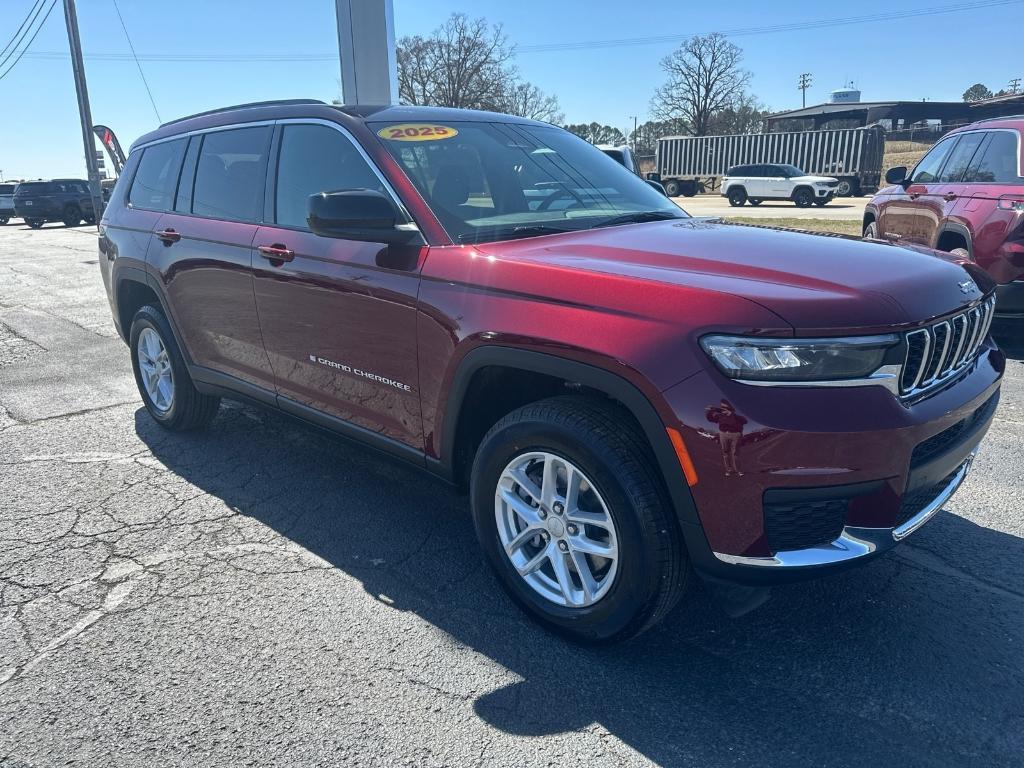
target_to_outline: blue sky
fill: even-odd
[[[1024,72],[1018,51],[1024,1],[996,7],[914,18],[760,34],[737,34],[731,39],[744,50],[746,68],[753,73],[751,89],[764,103],[777,110],[800,106],[797,75],[811,71],[815,79],[807,103],[827,101],[829,91],[853,79],[867,99],[908,99],[957,100],[968,85],[980,80],[996,90]],[[333,0],[294,0],[284,3],[261,0],[118,0],[139,55],[250,57],[323,54],[325,61],[142,61],[162,120],[239,102],[292,97],[336,98],[339,94],[338,71]],[[558,0],[394,1],[397,35],[428,33],[455,10],[503,24],[510,40],[522,47],[745,29],[845,17],[965,4],[954,0],[911,0],[904,4],[875,0],[839,5],[801,0],[782,2],[737,0],[727,3],[695,3],[682,0]],[[0,168],[5,178],[85,175],[63,15],[59,3],[26,56],[0,83]],[[626,129],[633,114],[645,119],[651,95],[662,79],[657,63],[679,43],[663,43],[519,53],[516,63],[524,77],[558,96],[568,122],[600,121]],[[158,123],[133,61],[87,58],[86,63],[94,120],[112,126],[125,146]],[[77,0],[83,47],[88,54],[127,54],[129,49],[110,0]],[[31,6],[33,0],[5,0],[0,25],[0,44],[7,41]]]

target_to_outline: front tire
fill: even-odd
[[[758,198],[749,198],[748,201],[752,206],[756,207],[760,205],[763,201],[762,199]]]
[[[82,222],[82,215],[80,209],[76,206],[69,206],[63,210],[62,220],[65,226],[69,228],[76,227]]]
[[[129,337],[132,366],[138,388],[148,412],[159,425],[171,431],[187,431],[204,427],[212,421],[219,409],[220,398],[202,394],[195,388],[167,320],[160,308],[147,305],[142,307],[133,318]]]
[[[875,221],[870,221],[865,227],[863,233],[863,239],[878,239],[878,232],[877,225]]]
[[[734,207],[742,207],[747,200],[747,196],[745,190],[741,188],[734,188],[729,190],[727,197],[731,206]]]
[[[4,226],[8,224],[9,220],[10,220],[8,216],[0,216],[0,226]]]
[[[41,219],[25,219],[25,223],[32,229],[36,230],[41,229],[45,222]]]
[[[680,185],[678,181],[674,180],[670,180],[664,184],[666,194],[670,197],[675,197],[679,196],[680,192]]]
[[[532,403],[504,416],[484,437],[473,464],[470,490],[475,530],[487,558],[504,589],[525,612],[546,627],[579,642],[606,643],[633,638],[662,619],[681,597],[688,578],[685,549],[645,439],[626,412],[597,401],[567,395]]]
[[[809,189],[802,188],[795,191],[793,196],[793,200],[796,206],[800,208],[807,208],[814,204],[814,197],[812,193]]]

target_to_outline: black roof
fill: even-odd
[[[167,122],[136,140],[132,146],[183,133],[239,122],[301,117],[318,117],[343,122],[364,122],[368,121],[399,122],[422,121],[438,122],[451,121],[510,122],[538,125],[547,124],[525,118],[491,112],[440,107],[393,105],[330,105],[318,100],[308,99],[290,99],[242,104],[206,111]]]

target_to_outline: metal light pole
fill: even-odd
[[[341,71],[342,99],[345,104],[392,104],[398,102],[398,89],[393,0],[335,0]]]
[[[98,224],[102,214],[102,193],[92,130],[92,121],[80,42],[75,0],[63,0],[70,49],[78,104],[89,186],[95,220]]]

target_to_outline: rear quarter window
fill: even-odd
[[[0,184],[0,195],[9,195],[13,194],[15,189],[16,185],[10,184]]]
[[[129,203],[134,207],[150,210],[169,211],[173,204],[173,200],[185,144],[185,138],[149,146],[145,149],[142,156],[129,193]]]

